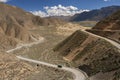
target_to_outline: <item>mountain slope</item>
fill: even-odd
[[[95,25],[96,26],[91,29],[103,30],[120,30],[120,10],[118,11],[106,18],[102,20]]]
[[[88,31],[98,35],[109,38],[110,39],[114,40],[120,43],[120,10],[116,12],[110,16],[102,20],[95,25],[92,29],[86,31]]]
[[[104,7],[100,9],[92,10],[88,12],[84,12],[80,14],[77,14],[72,17],[71,17],[70,21],[87,21],[85,20],[93,21],[97,21],[101,20],[106,17],[110,15],[118,10],[120,10],[120,6],[107,6],[109,7]]]
[[[0,41],[2,45],[0,47],[1,49],[5,48],[3,49],[8,49],[14,47],[19,43],[26,43],[34,41],[36,37],[36,39],[37,41],[39,37],[38,35],[33,33],[31,30],[36,29],[40,24],[39,25],[34,22],[34,18],[35,20],[36,18],[37,17],[32,14],[21,9],[14,6],[12,6],[2,3],[0,3]]]
[[[54,50],[54,51],[59,53],[59,55],[62,55],[64,60],[66,60],[73,63],[73,67],[74,66],[78,67],[84,71],[90,76],[94,76],[94,75],[99,73],[100,72],[105,73],[113,71],[119,71],[120,65],[119,63],[120,59],[120,55],[117,49],[112,45],[108,42],[98,37],[92,35],[78,30],[62,42],[55,47]],[[115,78],[114,74],[113,72],[112,78]],[[108,80],[108,77],[107,78]]]

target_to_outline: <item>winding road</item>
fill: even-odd
[[[74,68],[65,67],[63,66],[62,68],[58,68],[58,65],[56,65],[44,62],[31,59],[25,58],[21,56],[16,56],[18,59],[30,62],[43,65],[50,67],[53,67],[54,68],[63,70],[68,71],[74,74],[74,80],[87,80],[88,78],[87,74],[84,72],[80,70],[78,70]],[[39,39],[41,40],[28,44],[25,44],[17,47],[13,49],[7,51],[7,53],[9,53],[22,48],[23,47],[29,47],[35,44],[38,44],[43,42],[44,40],[44,38]],[[99,36],[92,33],[88,32],[84,30],[81,30],[84,32],[89,34],[103,39],[109,42],[113,45],[119,49],[120,52],[120,44],[116,42],[111,40],[104,37]]]
[[[66,67],[58,68],[58,65],[56,65],[44,62],[31,59],[25,58],[21,56],[16,56],[18,59],[30,62],[38,64],[43,65],[54,68],[59,69],[66,71],[68,71],[72,73],[73,73],[74,77],[74,80],[86,80],[88,77],[86,73],[80,70],[74,69],[76,68],[72,68]],[[42,37],[40,38],[38,39],[40,40],[34,40],[36,41],[28,44],[21,44],[21,45],[16,47],[16,48],[8,50],[8,51],[5,52],[10,53],[12,52],[20,49],[24,47],[30,47],[35,44],[38,44],[44,42],[45,39]]]
[[[27,44],[22,44],[13,49],[11,49],[5,52],[9,53],[12,52],[16,50],[18,50],[24,47],[30,47],[34,45],[34,44],[38,44],[44,42],[45,39],[42,37],[40,37],[39,40],[36,40],[33,38],[35,41],[31,43]]]
[[[58,65],[56,65],[44,62],[31,59],[25,58],[21,56],[16,56],[18,59],[30,62],[38,64],[43,65],[54,68],[63,70],[66,71],[70,72],[74,74],[74,80],[87,80],[88,76],[87,78],[86,72],[85,74],[83,71],[78,70],[74,68],[65,67],[59,68],[58,67]]]
[[[114,41],[104,37],[91,33],[84,30],[81,30],[84,32],[94,36],[105,40],[112,44],[114,46],[119,49],[120,52],[120,44]]]

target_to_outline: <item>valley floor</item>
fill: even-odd
[[[42,37],[43,35],[45,40],[41,43],[34,45],[30,47],[25,47],[25,46],[20,49],[16,49],[16,50],[12,52],[11,50],[7,52],[10,52],[16,55],[21,55],[21,56],[36,60],[43,61],[53,64],[66,66],[70,66],[70,64],[69,64],[64,60],[63,60],[62,56],[58,56],[58,54],[54,53],[52,49],[55,45],[67,37],[68,36],[64,36],[56,35],[56,33],[52,30],[50,29],[52,28],[47,29],[48,30],[46,34],[46,32],[45,29],[41,27],[39,30],[34,30],[33,32],[40,34],[42,34]],[[33,79],[38,80],[74,80],[73,77],[74,77],[72,73],[70,72],[57,69],[48,67],[47,66],[39,65],[39,66],[36,64],[30,62],[26,62],[30,64],[37,69],[38,73],[32,75],[28,77],[28,80],[35,80]]]
[[[69,36],[63,36],[56,34],[55,29],[50,27],[49,29],[48,27],[46,28],[41,27],[38,29],[33,31],[34,33],[41,34],[42,37],[43,35],[45,39],[44,42],[34,45],[28,48],[29,47],[24,47],[19,50],[17,50],[11,53],[17,54],[15,55],[20,55],[27,58],[36,60],[46,62],[51,64],[60,65],[68,67],[74,67],[75,65],[75,63],[73,62],[68,62],[64,60],[62,55],[60,55],[56,52],[53,51],[53,48],[59,43],[68,37]],[[44,80],[74,80],[74,77],[72,73],[70,72],[57,69],[52,68],[45,66],[32,63],[30,62],[26,62],[30,64],[37,69],[38,72],[37,73],[32,75],[28,77],[28,80],[41,80],[39,79]],[[119,47],[120,45],[117,44],[110,40],[107,41],[110,42],[114,45],[114,44]],[[106,41],[106,38],[100,37],[101,38],[105,39]],[[47,30],[47,34],[46,32]],[[95,34],[94,36],[96,36]],[[98,35],[97,37],[99,37]]]

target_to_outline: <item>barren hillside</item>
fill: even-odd
[[[117,42],[120,43],[120,30],[114,30],[108,31],[100,30],[96,30],[88,29],[90,30],[86,30],[88,31],[95,34],[108,38]]]
[[[2,45],[5,47],[8,47],[14,45],[13,47],[15,47],[16,43],[23,42],[23,43],[34,41],[32,37],[34,36],[37,39],[36,35],[29,31],[30,30],[37,27],[32,21],[32,20],[34,16],[35,15],[33,15],[30,13],[26,12],[23,10],[14,6],[12,6],[2,3],[0,3],[0,18],[1,16],[0,21],[0,39],[1,37],[0,41],[1,39],[0,43],[1,42],[4,40],[6,41],[5,45],[3,41]]]
[[[120,10],[118,11],[106,18],[102,20],[95,25],[96,26],[92,28],[94,29],[101,30],[120,30]]]
[[[120,66],[119,62],[120,60],[120,56],[118,50],[112,45],[108,42],[100,38],[98,38],[94,36],[88,34],[78,30],[62,42],[55,47],[54,50],[55,52],[59,52],[60,53],[58,54],[63,56],[63,59],[68,60],[66,61],[73,62],[74,64],[74,66],[78,67],[84,71],[90,76],[92,76],[100,72],[105,73],[117,70],[119,70]],[[114,76],[115,75],[112,75],[112,79]]]
[[[116,12],[110,16],[102,20],[95,25],[92,29],[86,31],[88,31],[98,35],[103,36],[118,42],[120,43],[120,23],[119,25],[120,21],[120,11],[118,11]]]
[[[12,6],[2,3],[0,3],[0,13],[1,11],[0,15],[1,19],[0,17],[0,34],[3,34],[17,39],[25,42],[33,41],[33,40],[31,36],[33,36],[35,38],[39,37],[35,35],[37,34],[34,34],[30,31],[36,29],[40,26],[51,26],[51,25],[55,26],[60,24],[67,23],[59,19],[51,18],[44,18],[44,19],[38,16],[34,16],[34,15],[21,9],[14,6]]]
[[[61,24],[62,22],[61,20],[53,19],[44,19],[37,16],[35,16],[32,14],[21,9],[17,7],[8,5],[3,3],[0,3],[0,18],[1,16],[0,21],[0,40],[1,44],[0,48],[3,49],[9,49],[16,46],[19,43],[26,43],[34,41],[39,39],[40,35],[41,34],[37,34],[33,33],[33,30],[38,28],[40,26],[46,26],[58,24]]]

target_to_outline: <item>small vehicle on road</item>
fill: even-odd
[[[59,65],[56,67],[61,68],[62,68],[62,65]]]

